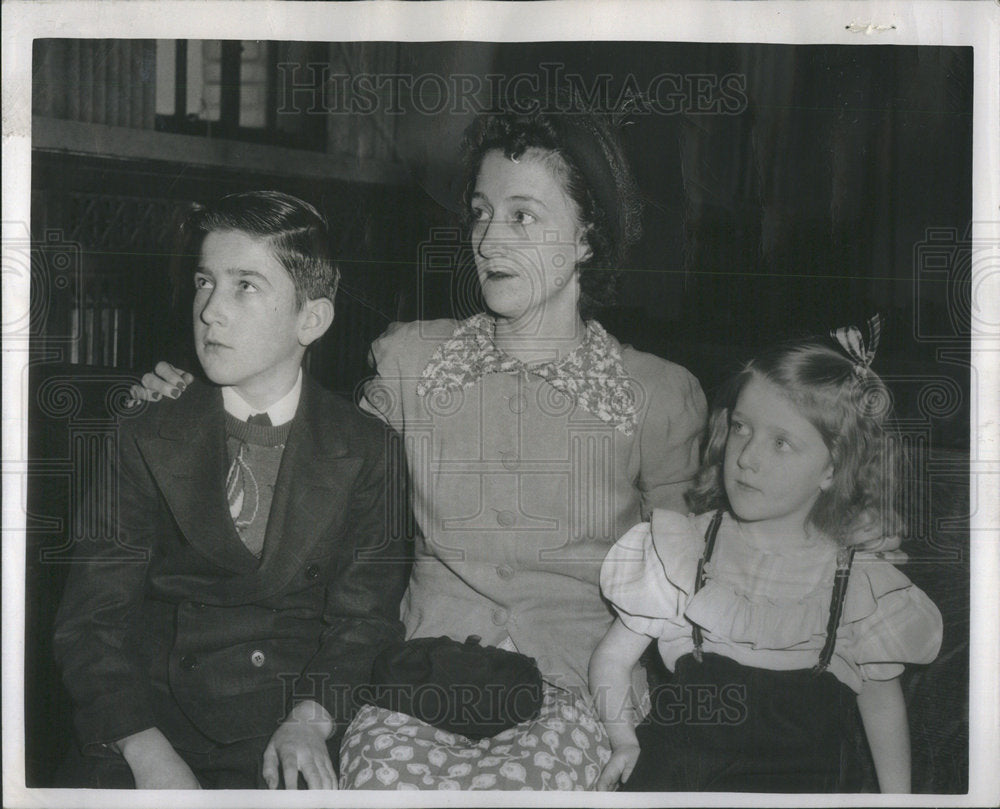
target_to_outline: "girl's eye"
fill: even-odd
[[[526,211],[517,211],[514,215],[513,220],[515,223],[523,226],[532,224],[537,221],[536,217],[531,213]]]

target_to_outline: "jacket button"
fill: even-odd
[[[495,608],[492,612],[492,622],[498,626],[506,624],[509,616],[508,610],[501,608]]]
[[[502,527],[512,527],[516,521],[516,516],[513,511],[505,510],[497,511],[497,517],[496,517],[498,524]]]
[[[496,568],[497,575],[502,579],[510,579],[514,575],[514,571],[509,565],[503,564]]]
[[[181,657],[180,663],[182,668],[186,671],[191,671],[198,667],[198,659],[193,655],[185,655]]]
[[[258,649],[251,652],[250,661],[254,667],[260,668],[266,663],[266,657],[264,652]]]
[[[305,573],[307,578],[313,580],[318,578],[320,571],[319,567],[314,564],[307,566]]]

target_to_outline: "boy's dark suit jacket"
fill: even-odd
[[[77,709],[75,723],[85,753],[101,753],[108,743],[156,725],[180,751],[206,752],[217,745],[270,736],[297,698],[315,698],[342,724],[350,718],[345,689],[368,681],[373,657],[386,644],[403,636],[398,611],[406,574],[402,541],[390,537],[386,465],[389,430],[305,377],[297,414],[282,458],[260,564],[246,549],[232,525],[224,487],[228,467],[221,390],[196,383],[178,399],[151,405],[143,415],[121,421],[117,470],[106,482],[109,505],[117,491],[117,525],[107,525],[109,541],[80,548],[57,619],[55,649]]]

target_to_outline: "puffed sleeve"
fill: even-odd
[[[378,373],[364,384],[359,404],[362,409],[377,416],[401,433],[405,431],[408,412],[415,407],[417,385],[436,348],[451,336],[457,324],[453,320],[442,319],[429,321],[394,322],[372,344],[369,355],[369,363]]]
[[[687,517],[674,512],[656,510],[651,521],[637,524],[618,540],[608,553],[602,567],[600,580],[602,592],[611,603],[624,624],[634,632],[658,639],[668,638],[689,632],[690,628],[683,616],[685,604],[693,585],[700,551],[698,534],[694,533]]]
[[[397,430],[403,430],[403,388],[405,377],[402,365],[403,350],[409,340],[416,324],[394,322],[372,344],[369,354],[369,364],[376,370],[376,375],[364,383],[360,405],[362,409],[379,417]]]
[[[859,669],[863,680],[888,680],[900,675],[906,663],[926,664],[934,660],[940,649],[943,628],[941,615],[935,604],[899,570],[890,563],[876,559],[863,559],[856,563],[849,588],[844,618],[849,630],[850,642],[845,652]]]
[[[639,487],[642,500],[642,515],[648,515],[656,508],[685,511],[684,495],[697,473],[701,439],[706,424],[707,410],[705,397],[696,378],[682,367],[651,357],[656,363],[647,362],[639,380],[647,400],[639,437],[640,461]]]

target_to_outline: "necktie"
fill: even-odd
[[[258,484],[248,459],[249,449],[246,441],[240,443],[239,450],[234,458],[228,471],[226,484],[227,496],[231,516],[237,529],[244,541],[243,529],[252,524],[257,515],[260,505],[260,493]],[[247,421],[249,425],[271,426],[271,420],[266,413],[250,415]],[[256,555],[260,553],[260,548],[247,546]]]

